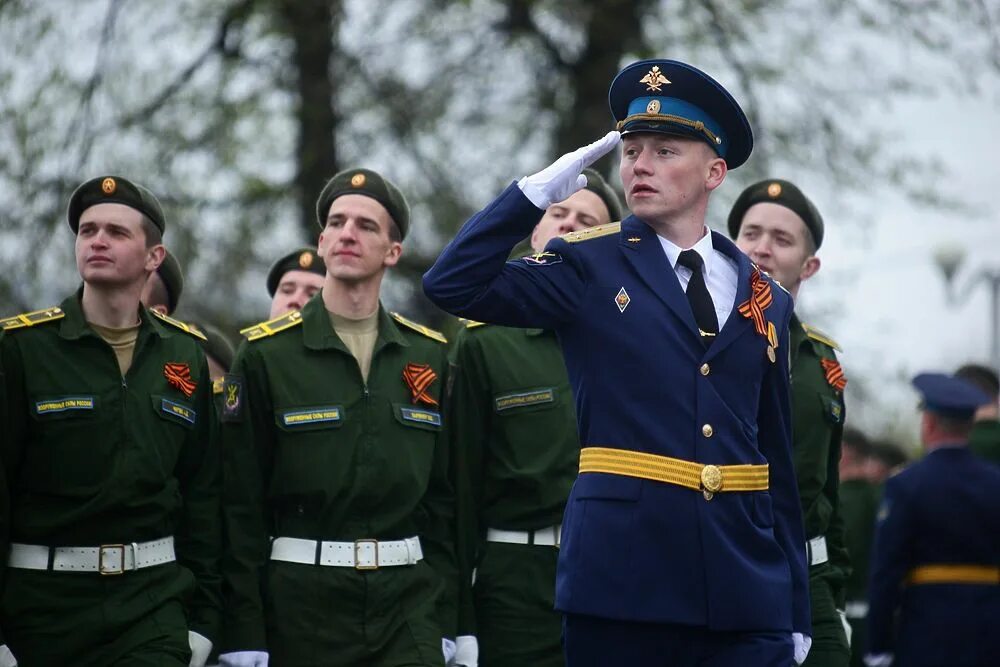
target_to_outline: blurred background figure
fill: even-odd
[[[326,272],[325,263],[313,248],[304,247],[293,251],[277,260],[270,269],[267,278],[268,293],[272,298],[269,319],[273,319],[294,310],[300,310],[310,298],[322,288]]]
[[[969,448],[978,455],[994,463],[1000,463],[1000,382],[996,371],[985,366],[974,364],[968,364],[958,369],[956,376],[974,384],[990,398],[990,402],[979,407],[975,414],[975,423],[969,437]]]
[[[171,252],[167,249],[164,259],[156,271],[150,274],[141,292],[140,300],[145,307],[169,316],[173,314],[177,308],[184,284],[183,273],[177,259]]]

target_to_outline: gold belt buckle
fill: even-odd
[[[108,545],[101,545],[99,548],[99,574],[103,576],[113,576],[122,575],[125,571],[125,559],[124,557],[126,544],[110,544]],[[112,553],[116,550],[120,555],[119,566],[117,570],[111,569],[106,569],[104,563],[106,550]]]
[[[719,467],[714,465],[706,465],[701,469],[700,479],[703,490],[703,494],[706,500],[711,500],[716,492],[720,491],[722,487],[722,473]]]
[[[360,571],[369,570],[375,570],[379,569],[378,560],[378,541],[375,539],[368,538],[355,540],[354,545],[355,569]],[[360,565],[360,547],[365,544],[372,544],[373,546],[374,561],[372,565]]]

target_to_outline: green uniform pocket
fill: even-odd
[[[416,407],[403,404],[393,404],[393,412],[398,422],[404,426],[416,428],[424,430],[436,431],[440,430],[442,423],[442,419],[440,413],[436,411]]]
[[[834,424],[840,424],[843,420],[843,404],[839,398],[835,396],[820,394],[820,399],[822,406],[822,411],[828,421]]]
[[[197,414],[191,405],[169,398],[159,395],[151,395],[152,406],[157,415],[164,420],[181,425],[188,429],[193,429],[197,421]]]
[[[511,414],[521,414],[538,410],[551,409],[556,402],[557,395],[555,387],[541,387],[514,391],[495,396],[493,402],[496,413],[500,415]]]
[[[34,423],[32,441],[26,449],[22,468],[18,476],[25,488],[61,496],[74,496],[87,495],[99,486],[106,474],[112,442],[103,431],[101,421],[102,414],[99,397],[83,393],[33,397],[29,405]]]

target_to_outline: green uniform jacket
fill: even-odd
[[[9,329],[0,341],[0,367],[5,408],[0,414],[0,468],[6,471],[11,515],[9,538],[12,542],[52,546],[91,546],[149,541],[173,535],[178,563],[192,572],[197,583],[195,594],[185,602],[190,629],[216,641],[219,635],[221,597],[219,561],[221,555],[220,468],[217,428],[207,364],[203,352],[192,335],[152,317],[149,311],[140,309],[141,323],[129,371],[122,377],[114,351],[85,321],[77,293],[61,303],[61,315],[28,327]],[[167,381],[165,364],[186,364],[195,387],[190,397]]]
[[[803,325],[794,314],[790,326],[793,427],[793,455],[807,539],[826,535],[830,567],[816,566],[810,567],[810,577],[821,576],[830,584],[836,606],[842,609],[845,601],[843,588],[850,566],[844,543],[844,528],[839,509],[839,463],[845,410],[842,391],[831,385],[821,361],[836,362],[835,343],[819,331]]]
[[[996,463],[1000,463],[1000,420],[982,420],[975,423],[972,432],[970,433],[968,445],[971,451],[983,458]]]
[[[454,442],[461,464],[462,487],[470,492],[472,499],[461,506],[472,508],[460,531],[463,559],[478,563],[477,548],[489,527],[510,530],[534,530],[559,524],[579,465],[579,445],[574,400],[558,340],[553,332],[536,329],[519,329],[468,323],[458,334],[451,356],[455,367],[455,386],[451,425]],[[460,635],[475,632],[464,599]]]
[[[440,623],[445,636],[454,636],[458,585],[454,551],[454,492],[450,477],[451,463],[443,421],[448,353],[443,337],[418,325],[403,325],[380,308],[378,330],[368,380],[364,382],[356,359],[333,330],[320,292],[301,310],[268,323],[268,330],[285,329],[241,344],[231,374],[226,376],[222,414],[226,488],[224,509],[229,547],[223,570],[227,589],[225,650],[267,650],[261,590],[265,565],[269,557],[269,536],[331,541],[397,540],[419,535],[424,556],[441,578]],[[429,367],[436,376],[416,399],[404,376],[408,365]]]

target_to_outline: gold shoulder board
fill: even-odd
[[[268,337],[302,323],[302,317],[300,311],[291,311],[291,312],[268,321],[262,322],[243,329],[239,333],[247,338],[248,341],[254,341]]]
[[[444,343],[448,342],[445,336],[441,333],[406,318],[396,312],[390,312],[391,316],[399,323],[422,334],[431,339]]]
[[[601,237],[612,234],[620,233],[621,225],[620,221],[567,233],[559,237],[569,243],[576,243]]]
[[[11,317],[0,319],[0,327],[4,330],[10,330],[34,326],[38,324],[54,321],[63,318],[66,314],[58,307],[52,307],[50,308],[21,314]]]
[[[836,341],[823,332],[807,324],[803,324],[803,327],[808,337],[826,345],[838,351],[842,351],[842,349]]]
[[[464,318],[459,318],[459,321],[468,329],[484,326],[486,323],[476,321]]]
[[[149,312],[162,321],[184,331],[189,334],[207,342],[207,338],[201,332],[185,323],[167,316],[154,309],[150,309]]]

